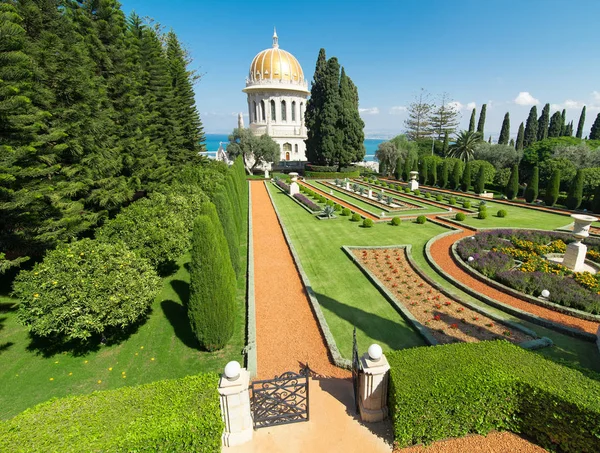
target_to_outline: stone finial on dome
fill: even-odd
[[[278,48],[278,37],[276,32],[276,28],[274,26],[273,43],[273,48]]]

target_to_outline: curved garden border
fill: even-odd
[[[252,208],[251,185],[246,181],[248,188],[248,236],[247,241],[248,245],[247,256],[247,338],[246,340],[247,344],[245,348],[246,356],[246,366],[251,378],[257,376],[257,354],[256,331],[255,291],[254,284],[254,260],[253,239],[252,216]]]
[[[554,343],[547,337],[539,337],[536,332],[489,311],[482,307],[475,305],[463,300],[455,294],[448,291],[432,279],[417,266],[412,257],[412,247],[409,243],[404,245],[384,246],[342,246],[343,250],[348,256],[377,288],[392,305],[400,315],[410,323],[425,340],[429,345],[434,346],[439,343],[428,331],[412,314],[381,282],[371,271],[363,266],[351,251],[355,249],[364,250],[398,248],[405,249],[408,263],[415,272],[432,287],[470,309],[490,318],[499,323],[509,326],[514,330],[518,330],[536,339],[517,345],[532,350],[550,346]]]

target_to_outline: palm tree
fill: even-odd
[[[458,158],[466,162],[472,159],[474,154],[475,148],[477,144],[483,141],[482,135],[478,132],[462,131],[457,134],[455,142],[449,148],[449,156],[452,157]]]

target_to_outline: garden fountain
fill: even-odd
[[[598,221],[598,218],[592,216],[581,214],[574,214],[570,216],[574,219],[574,226],[572,234],[575,238],[575,242],[568,244],[566,251],[563,257],[549,257],[550,260],[557,262],[576,272],[582,272],[586,271],[595,274],[597,269],[585,261],[587,250],[587,246],[581,242],[589,236],[589,231],[591,223]]]

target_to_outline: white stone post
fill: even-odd
[[[227,364],[219,383],[220,402],[222,418],[225,424],[225,429],[222,436],[222,445],[229,447],[243,444],[251,440],[253,435],[253,425],[250,405],[249,390],[250,377],[249,372],[245,369],[240,367],[239,363],[234,361]]]
[[[362,370],[360,374],[359,385],[359,409],[362,421],[367,422],[376,422],[384,420],[388,415],[387,399],[388,393],[389,373],[390,367],[386,358],[379,345],[374,344],[369,347],[368,352],[361,357]]]
[[[300,192],[298,182],[297,184],[298,177],[298,173],[294,172],[290,172],[291,179],[291,183],[289,187],[289,192],[291,196],[293,196],[298,193]]]
[[[349,181],[348,183],[347,181],[345,184],[345,189],[347,190],[351,190],[350,185]]]
[[[372,189],[368,189],[368,197],[369,199],[372,198]]]
[[[410,176],[409,187],[411,191],[413,191],[417,190],[419,188],[419,184],[417,180],[418,172],[416,171],[412,171],[410,172]]]
[[[267,169],[265,169],[264,173],[264,177],[267,179],[269,179],[269,170]]]

